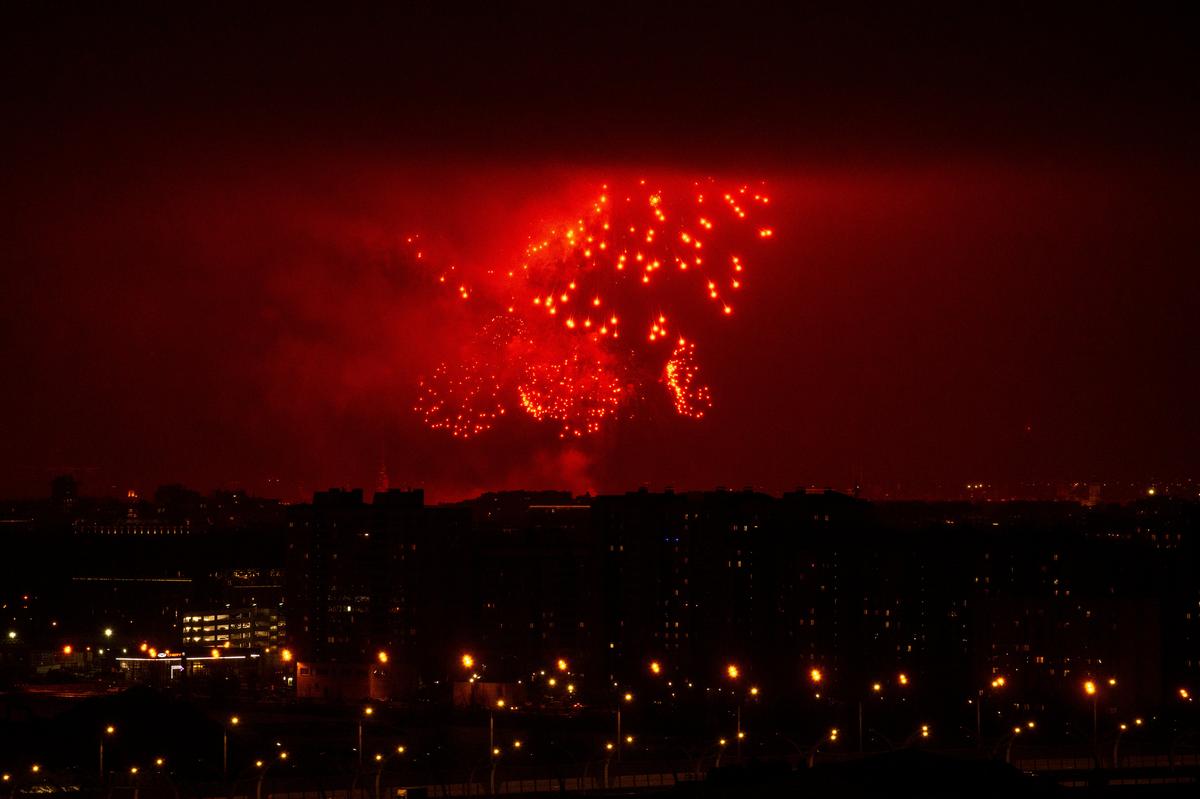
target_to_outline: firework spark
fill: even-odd
[[[681,335],[683,326],[709,328],[704,312],[722,319],[733,315],[733,298],[744,285],[748,251],[773,238],[774,230],[750,219],[769,206],[769,196],[746,185],[722,190],[712,179],[670,188],[641,181],[624,188],[606,184],[577,218],[549,226],[529,243],[520,262],[506,269],[488,271],[474,288],[462,269],[449,265],[437,277],[460,301],[477,302],[489,318],[473,333],[472,356],[456,369],[444,365],[423,387],[418,407],[428,425],[461,436],[484,432],[503,414],[506,401],[539,421],[556,422],[563,437],[596,433],[607,420],[622,417],[633,404],[648,401],[655,385],[663,385],[676,413],[699,420],[712,405],[711,390],[699,380],[695,343]]]
[[[707,409],[712,405],[711,392],[708,386],[700,381],[698,377],[699,368],[696,361],[694,344],[680,338],[671,357],[665,364],[663,379],[669,391],[676,410],[680,415],[696,419],[703,418]]]
[[[424,423],[432,429],[449,431],[454,437],[468,438],[487,431],[506,411],[501,398],[502,386],[495,378],[490,376],[485,365],[473,361],[468,368],[457,368],[445,363],[439,365],[430,377],[420,382],[418,398],[414,410],[422,416]]]
[[[594,359],[594,354],[575,348],[566,358],[559,360],[541,360],[528,364],[524,378],[517,388],[521,406],[533,419],[554,421],[560,425],[559,437],[578,436],[599,431],[602,421],[615,415],[624,401],[625,384],[610,367]]]

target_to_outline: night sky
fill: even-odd
[[[1196,26],[1126,4],[985,11],[975,4],[879,12],[834,3],[788,14],[747,3],[673,7],[610,3],[579,15],[560,5],[449,15],[425,11],[330,18],[241,9],[120,19],[96,12],[6,18],[3,36],[4,157],[0,241],[0,496],[43,495],[51,475],[77,469],[86,494],[150,489],[161,483],[238,488],[295,500],[322,486],[373,486],[382,459],[394,486],[424,485],[434,499],[454,499],[493,488],[554,487],[596,491],[752,485],[776,492],[807,484],[919,493],[971,481],[1160,480],[1196,476],[1200,397],[1196,368],[1200,240],[1196,194]],[[699,332],[715,405],[702,421],[644,411],[570,443],[515,413],[489,435],[463,442],[424,428],[412,409],[418,378],[452,355],[461,332],[429,273],[402,254],[404,237],[418,232],[437,255],[475,271],[516,263],[527,236],[606,180],[686,180],[708,176],[767,183],[776,237],[757,255],[736,315]]]

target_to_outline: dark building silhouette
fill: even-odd
[[[1101,697],[1106,709],[1160,707],[1182,687],[1200,684],[1200,583],[1196,548],[1200,504],[1172,497],[1148,497],[1125,505],[1066,502],[870,502],[832,490],[802,490],[775,497],[754,491],[650,492],[579,498],[563,492],[498,492],[446,506],[427,506],[421,491],[379,490],[368,503],[360,490],[319,492],[311,503],[287,507],[234,492],[201,493],[166,485],[152,499],[100,500],[77,496],[75,484],[59,479],[48,501],[4,504],[2,528],[12,556],[0,563],[14,645],[5,662],[21,647],[53,651],[69,641],[94,643],[103,628],[126,640],[212,645],[236,638],[217,621],[252,620],[238,644],[292,651],[302,694],[319,698],[450,697],[453,682],[524,683],[567,661],[581,700],[607,702],[614,687],[646,679],[651,660],[659,665],[663,697],[685,702],[686,690],[728,692],[727,665],[738,664],[744,684],[769,684],[776,699],[848,703],[899,695],[954,707],[978,700],[1038,709],[1079,701],[1083,679],[1117,680]],[[990,689],[998,676],[1005,677],[1008,693]]]

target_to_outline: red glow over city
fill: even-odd
[[[145,35],[99,20],[78,23],[79,47],[49,22],[13,53],[28,88],[14,109],[17,161],[6,176],[5,294],[13,309],[0,340],[18,390],[0,393],[8,456],[0,464],[2,494],[35,495],[53,474],[76,472],[91,493],[148,497],[161,481],[232,487],[297,501],[328,485],[423,485],[435,501],[496,489],[556,486],[579,492],[661,487],[833,485],[877,497],[1054,495],[1058,486],[1110,482],[1143,494],[1190,475],[1198,389],[1186,372],[1196,249],[1190,192],[1195,172],[1181,104],[1159,76],[1187,74],[1142,58],[1125,91],[1075,91],[1104,70],[1086,67],[1093,55],[1042,42],[1009,71],[1010,43],[1031,26],[971,26],[989,40],[943,59],[936,54],[960,36],[937,36],[905,56],[906,74],[857,31],[819,37],[814,26],[700,14],[690,23],[657,9],[644,29],[624,19],[597,20],[593,38],[553,14],[530,24],[431,21],[434,37],[407,23],[312,40],[302,59],[281,56],[306,38],[221,27],[223,45],[185,58],[197,30],[184,25]],[[702,18],[733,35],[690,37],[685,30]],[[883,15],[904,29],[908,14]]]
[[[678,415],[699,419],[712,404],[711,389],[700,380],[696,346],[675,325],[682,316],[698,328],[686,335],[720,335],[719,325],[734,309],[722,293],[740,289],[754,240],[773,236],[770,228],[749,229],[750,220],[770,203],[763,185],[725,187],[713,180],[671,181],[671,191],[644,178],[622,185],[605,183],[577,218],[563,220],[533,234],[518,263],[472,271],[448,264],[437,276],[437,285],[452,285],[455,298],[475,304],[461,352],[454,362],[443,362],[421,381],[416,411],[431,428],[465,439],[488,431],[513,407],[556,427],[562,439],[596,433],[607,423],[653,408],[655,389],[664,389]],[[696,310],[706,302],[716,310],[708,319]],[[426,246],[412,237],[413,248]]]

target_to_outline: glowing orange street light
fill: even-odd
[[[228,736],[230,727],[235,727],[240,724],[240,718],[235,715],[229,717],[228,721],[228,725],[223,726],[222,762],[223,766],[223,775],[228,776]]]
[[[878,682],[872,683],[872,691],[879,694],[882,690],[882,684]]]
[[[559,671],[564,672],[568,670],[569,666],[568,661],[559,657],[556,664]]]
[[[904,673],[900,673],[898,676],[898,683],[903,686],[907,685],[909,681],[908,676]]]
[[[68,656],[72,654],[73,649],[71,645],[67,644],[62,647],[62,651],[63,655],[67,655]]]
[[[726,673],[729,678],[734,680],[738,679],[740,675],[740,671],[737,665],[730,663],[726,669]]]
[[[466,669],[470,669],[474,667],[475,663],[475,659],[472,655],[468,653],[464,653],[461,657],[461,662],[462,666]]]
[[[380,664],[387,664],[389,660],[389,656],[386,651],[380,650],[377,654],[377,659]]]
[[[759,690],[757,686],[752,686],[749,692],[751,696],[758,696]]]
[[[1178,694],[1181,699],[1187,701],[1191,701],[1190,692],[1185,688],[1178,688]]]
[[[1093,745],[1098,746],[1098,690],[1095,681],[1088,679],[1083,684],[1083,689],[1085,694],[1090,697],[1092,701],[1093,719]],[[1115,680],[1111,680],[1109,684],[1115,684]]]
[[[293,660],[293,652],[289,649],[285,648],[280,651],[280,655],[282,662],[288,663]]]
[[[105,753],[105,736],[113,736],[116,731],[115,726],[110,724],[104,728],[104,735],[101,735],[99,741],[99,756],[98,760],[99,770],[99,776],[102,783],[105,778],[104,751]]]
[[[661,664],[657,661],[650,661],[649,668],[652,674],[656,675],[660,674],[662,669]]]
[[[210,652],[210,656],[214,659],[219,659],[221,655],[220,650],[216,648],[212,648]]]
[[[357,729],[357,746],[358,764],[361,769],[363,760],[363,723],[365,719],[374,715],[374,709],[370,704],[363,707],[362,715],[358,718]]]
[[[822,671],[818,668],[812,668],[809,673],[810,680],[815,684],[819,684],[823,680],[823,675]]]

